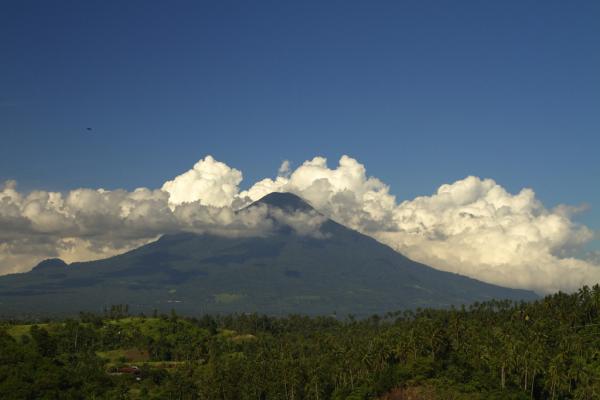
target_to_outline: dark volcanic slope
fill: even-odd
[[[443,307],[493,299],[532,299],[536,297],[532,292],[503,288],[458,275],[439,271],[411,260],[369,237],[329,220],[320,227],[326,238],[320,239],[295,234],[289,229],[281,229],[269,237],[233,238],[185,233],[164,236],[159,240],[122,255],[103,260],[67,265],[60,260],[46,260],[28,273],[0,277],[0,314],[54,314],[75,313],[82,310],[99,311],[113,304],[128,304],[132,312],[176,309],[179,313],[196,314],[208,312],[257,312],[273,314],[293,313],[354,315],[365,315],[415,307]],[[294,194],[273,193],[256,202],[290,211],[309,211],[313,208]]]

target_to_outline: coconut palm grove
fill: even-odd
[[[351,315],[310,317],[298,315],[277,317],[255,314],[233,314],[192,318],[171,314],[130,315],[127,305],[114,305],[101,314],[82,314],[75,318],[51,321],[5,322],[0,326],[0,395],[3,399],[82,398],[107,399],[484,399],[596,399],[600,394],[600,286],[570,294],[558,293],[533,302],[490,301],[459,308],[395,312],[358,319]]]

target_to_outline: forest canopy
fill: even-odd
[[[408,397],[426,399],[592,399],[600,397],[600,287],[584,288],[573,294],[558,293],[533,302],[490,301],[459,309],[402,311],[358,320],[352,316],[309,317],[296,315],[281,318],[254,314],[224,315],[205,315],[198,318],[185,318],[175,315],[130,316],[126,305],[115,305],[103,315],[81,313],[77,318],[49,321],[3,321],[0,327],[0,397],[4,399],[86,398],[109,399],[403,399]]]

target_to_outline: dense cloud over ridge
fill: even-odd
[[[241,172],[207,155],[188,171],[167,182],[158,190],[142,188],[133,191],[78,189],[65,194],[39,191],[25,194],[18,192],[14,182],[7,182],[0,190],[0,274],[27,270],[41,259],[56,256],[72,261],[106,257],[138,246],[166,233],[182,230],[230,235],[267,234],[272,227],[264,208],[254,207],[241,212],[234,212],[273,191],[293,192],[308,200],[315,208],[339,222],[373,237],[412,258],[438,268],[506,286],[532,289],[542,292],[573,290],[582,285],[600,282],[600,267],[597,263],[566,256],[592,239],[593,233],[587,228],[572,222],[571,214],[575,209],[563,205],[551,210],[544,207],[530,188],[515,194],[509,193],[494,181],[471,176],[441,187],[433,194],[398,203],[385,183],[367,175],[364,165],[344,155],[336,168],[329,168],[325,158],[317,157],[292,170],[286,160],[275,179],[266,178],[240,193]],[[278,215],[278,219],[293,225],[299,233],[317,235],[322,218],[317,215]]]

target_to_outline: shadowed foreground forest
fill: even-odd
[[[114,306],[103,315],[82,314],[75,318],[58,321],[4,321],[0,327],[0,399],[11,399],[295,399],[600,399],[600,286],[586,287],[571,295],[559,293],[531,303],[492,301],[460,309],[403,311],[356,321],[351,315],[343,318],[291,316],[284,318],[250,315],[205,316],[195,319],[172,315],[129,316],[125,305]]]

